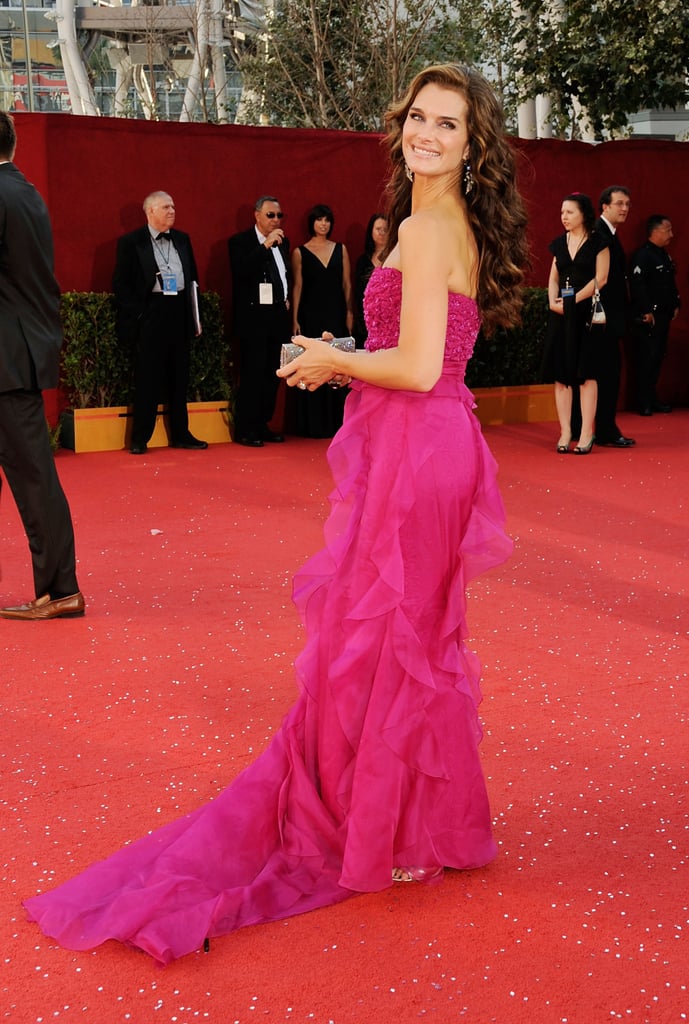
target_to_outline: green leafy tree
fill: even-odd
[[[480,4],[463,0],[355,0],[278,0],[273,14],[267,18],[265,34],[255,39],[238,59],[245,89],[239,119],[245,122],[356,130],[380,130],[383,111],[392,98],[400,96],[413,74],[431,62],[454,60],[482,65],[504,96],[509,96],[505,72],[505,54],[511,21],[509,0],[485,0]]]
[[[653,4],[613,0],[521,0],[515,11],[514,32],[516,42],[515,67],[524,99],[541,93],[551,96],[556,127],[563,134],[577,135],[580,109],[598,138],[625,128],[630,114],[643,109],[673,109],[684,105],[689,97],[687,78],[689,55],[689,10],[685,0],[657,0]]]

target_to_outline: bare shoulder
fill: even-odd
[[[446,276],[450,273],[453,255],[455,248],[452,225],[434,209],[427,209],[414,214],[401,223],[398,236],[402,266],[409,268],[420,265],[426,274]]]
[[[398,236],[402,242],[408,242],[413,245],[424,240],[429,242],[442,240],[443,236],[448,233],[449,228],[445,219],[436,209],[425,209],[411,215],[400,224]]]

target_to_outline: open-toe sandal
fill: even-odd
[[[428,881],[439,876],[444,872],[442,867],[425,868],[421,867],[396,867],[392,869],[392,878],[393,882],[419,882]]]

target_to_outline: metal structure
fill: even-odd
[[[221,122],[233,121],[242,88],[235,68],[238,51],[264,30],[265,4],[260,0],[186,0],[158,3],[99,0],[95,3],[76,0],[0,0],[0,105],[6,109],[62,109],[80,115],[140,116],[151,119],[210,120]]]

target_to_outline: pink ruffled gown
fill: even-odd
[[[511,550],[496,482],[496,466],[481,435],[463,375],[480,325],[476,306],[468,297],[450,294],[444,374],[430,393],[395,391],[356,382],[347,401],[345,423],[328,449],[335,485],[324,547],[295,578],[294,599],[306,625],[307,642],[296,664],[300,696],[266,751],[209,804],[124,848],[57,888],[25,901],[29,915],[45,933],[72,950],[89,949],[112,937],[139,948],[165,963],[241,926],[274,920],[335,903],[354,894],[389,888],[393,866],[474,868],[495,856],[488,801],[479,758],[479,666],[465,646],[465,586],[473,576],[503,561]],[[402,277],[395,269],[376,269],[366,293],[369,350],[397,344]]]

